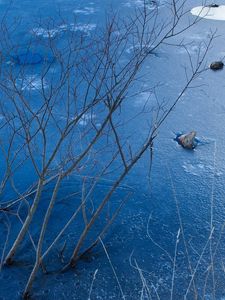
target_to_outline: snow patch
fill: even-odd
[[[225,5],[221,5],[218,7],[213,7],[201,6],[193,7],[195,8],[191,9],[191,13],[192,15],[207,19],[216,20],[221,20],[221,21],[225,20]]]

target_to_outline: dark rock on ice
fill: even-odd
[[[215,70],[219,70],[223,68],[224,64],[222,61],[214,61],[216,62],[212,62],[210,65],[210,69]]]
[[[213,4],[215,3],[207,5],[206,6],[206,7],[213,8],[218,8],[220,6],[217,4]]]

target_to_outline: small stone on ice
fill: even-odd
[[[216,62],[212,62],[210,65],[210,69],[215,70],[219,70],[223,68],[224,64],[222,61],[214,61]]]

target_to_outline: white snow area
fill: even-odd
[[[221,20],[221,21],[225,20],[225,5],[220,5],[219,7],[215,7],[199,6],[195,7],[191,10],[191,14],[195,16],[198,16],[202,18],[214,20]]]

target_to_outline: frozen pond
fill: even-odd
[[[162,44],[143,68],[142,91],[136,96],[134,91],[128,106],[118,116],[123,120],[120,133],[129,135],[133,144],[138,143],[148,132],[150,120],[146,112],[132,122],[126,123],[140,113],[144,107],[150,111],[149,106],[159,100],[168,103],[178,96],[186,82],[185,65],[190,65],[190,56],[194,64],[199,54],[199,50],[204,51],[211,34],[215,32],[216,36],[208,52],[205,64],[205,70],[196,79],[192,87],[185,92],[159,131],[154,146],[154,160],[149,178],[149,152],[142,158],[117,190],[113,197],[114,204],[132,190],[132,194],[103,240],[110,260],[101,244],[96,247],[88,258],[81,260],[75,270],[64,273],[54,272],[47,275],[39,274],[33,287],[34,299],[74,299],[78,300],[91,299],[123,299],[122,293],[127,300],[157,299],[170,300],[172,285],[173,291],[172,300],[191,299],[223,300],[225,296],[225,273],[224,269],[225,249],[224,227],[225,217],[225,193],[224,189],[225,169],[225,69],[215,72],[207,68],[211,62],[223,60],[225,55],[224,41],[225,37],[224,6],[213,8],[202,7],[201,1],[188,1],[184,22],[193,21],[198,14],[203,18],[192,27],[172,39],[173,45]],[[114,9],[119,9],[121,15],[132,14],[134,9],[143,7],[142,0],[89,1],[55,0],[42,0],[34,2],[30,0],[15,1],[10,6],[7,0],[0,0],[1,15],[8,7],[7,22],[12,25],[18,16],[22,18],[15,35],[19,46],[11,55],[6,48],[7,66],[26,65],[27,74],[18,76],[15,84],[30,95],[31,102],[35,104],[41,89],[49,90],[49,81],[40,79],[40,64],[49,63],[54,64],[54,57],[45,51],[44,42],[49,36],[57,39],[63,48],[64,36],[69,32],[77,36],[81,33],[91,38],[93,32],[105,23],[105,12],[111,9],[111,3]],[[27,242],[19,252],[22,258],[17,265],[9,268],[3,267],[0,273],[0,300],[19,299],[32,267],[30,254],[22,251]],[[49,225],[50,232],[60,229],[60,223],[69,217],[70,199],[63,198],[75,186],[82,190],[82,179],[78,176],[67,178],[60,192],[60,197],[65,200],[58,202]],[[174,141],[177,132],[187,132],[196,131],[200,142],[194,150],[189,151],[183,148]],[[78,122],[80,133],[94,120],[98,127],[102,126],[100,113],[85,114]],[[26,173],[18,176],[18,187],[22,190],[33,180],[28,164]],[[43,206],[35,218],[31,230],[35,236],[49,195],[47,190],[43,198]],[[96,188],[96,195],[100,197],[107,190],[111,183],[111,177],[102,179]],[[33,54],[24,52],[23,45],[27,45],[32,36],[38,37],[42,41],[36,49],[31,49]],[[168,10],[166,2],[149,1],[148,10],[155,10],[155,4],[163,17]],[[1,213],[0,236],[3,242],[6,238],[5,213]],[[57,254],[47,260],[53,271],[59,268]],[[69,241],[75,240],[79,232],[79,226],[68,232]],[[38,20],[50,17],[54,20],[49,28],[42,23],[39,27]],[[13,214],[8,216],[14,224],[17,232],[20,224]],[[136,45],[127,45],[126,53],[128,57]],[[12,194],[10,189],[0,201],[4,202]],[[59,122],[63,122],[65,116],[58,111]],[[71,251],[69,245],[65,251],[65,258]],[[153,85],[158,87],[153,93],[150,89]],[[4,244],[0,245],[0,252],[4,252]],[[49,232],[46,242],[53,238]],[[52,76],[56,76],[53,69]],[[6,139],[5,134],[1,139]],[[181,40],[184,46],[180,46]]]

